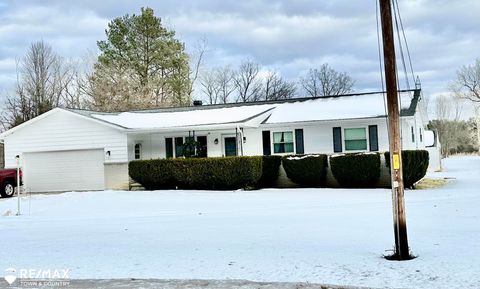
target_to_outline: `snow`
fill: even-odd
[[[346,97],[339,97],[319,98],[311,100],[289,103],[285,103],[277,105],[271,116],[266,123],[272,124],[277,123],[336,120],[349,119],[366,118],[382,116],[386,115],[385,106],[383,99],[383,94],[379,93],[370,94],[354,95]],[[401,108],[405,109],[409,108],[411,101],[411,96],[409,92],[400,93],[401,101]]]
[[[91,117],[130,129],[155,129],[176,128],[217,124],[227,124],[244,122],[254,117],[264,114],[263,119],[268,119],[264,122],[268,124],[315,121],[351,119],[377,117],[386,115],[384,102],[382,93],[374,93],[337,97],[331,97],[306,100],[300,100],[292,102],[234,106],[227,106],[218,108],[212,107],[192,108],[185,111],[128,112],[107,114],[91,114]],[[409,108],[411,101],[411,92],[401,92],[401,109]]]
[[[128,128],[162,128],[183,127],[200,125],[221,124],[227,123],[242,122],[257,115],[264,113],[274,107],[271,105],[254,105],[250,106],[244,106],[224,108],[208,109],[195,110],[171,112],[126,112],[115,114],[92,114],[91,116],[95,118]]]
[[[16,268],[71,269],[71,278],[123,278],[208,279],[245,279],[257,281],[290,281],[391,288],[480,288],[480,209],[480,177],[480,157],[449,158],[445,162],[446,171],[429,175],[435,178],[449,178],[450,184],[440,189],[406,191],[406,204],[410,246],[418,258],[404,262],[388,261],[381,257],[393,247],[393,236],[390,191],[386,189],[297,189],[246,191],[165,191],[143,192],[108,191],[102,192],[73,192],[61,194],[35,195],[23,200],[24,216],[0,216],[0,233],[2,240],[0,255],[0,271],[10,267]],[[16,212],[16,199],[0,199],[0,214],[8,210]]]
[[[301,160],[307,158],[315,157],[319,157],[322,155],[314,154],[309,154],[311,155],[297,156],[291,156],[286,158],[289,160]]]

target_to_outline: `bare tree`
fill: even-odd
[[[257,101],[261,98],[262,84],[261,79],[259,75],[260,69],[258,64],[250,60],[249,60],[242,63],[236,73],[235,72],[234,81],[238,95],[237,96],[237,102],[242,102]]]
[[[200,82],[201,90],[206,97],[207,97],[209,105],[210,104],[217,104],[219,99],[220,92],[220,88],[218,80],[218,76],[215,70],[209,70],[202,74],[203,75],[199,78]]]
[[[476,128],[480,127],[480,58],[477,58],[474,64],[470,65],[462,66],[457,72],[457,77],[455,81],[451,84],[451,89],[455,94],[458,97],[466,99],[474,103],[475,105],[475,112]],[[480,133],[477,129],[477,141],[480,145]],[[480,149],[479,152],[480,155]]]
[[[230,97],[236,89],[234,78],[234,73],[230,66],[225,66],[223,67],[219,67],[204,71],[199,79],[202,93],[207,97],[208,103],[213,104],[222,103],[226,103],[230,102]]]
[[[294,83],[286,81],[284,78],[275,71],[268,73],[264,81],[263,96],[265,100],[274,100],[289,99],[295,97],[296,87]]]
[[[435,102],[435,120],[431,122],[431,126],[438,131],[440,142],[442,145],[442,155],[447,158],[452,149],[456,149],[459,144],[459,138],[465,137],[460,134],[466,130],[460,129],[461,122],[460,122],[462,107],[462,105],[458,98],[441,95],[436,97]]]
[[[195,84],[199,77],[201,68],[203,64],[205,54],[207,51],[207,42],[206,38],[203,38],[199,41],[198,41],[194,48],[194,52],[190,54],[190,70],[189,77],[190,75],[189,91],[189,95],[191,99],[194,91]]]
[[[462,66],[457,72],[457,76],[456,80],[452,83],[451,88],[454,93],[458,96],[474,102],[480,102],[480,58],[478,58],[473,65]]]
[[[64,68],[63,62],[58,55],[53,52],[51,46],[42,41],[31,44],[29,49],[20,66],[20,84],[23,88],[27,96],[31,98],[33,102],[35,114],[39,115],[59,105],[61,95],[64,90],[64,83],[62,83],[67,72]]]
[[[230,102],[230,97],[235,90],[236,89],[235,82],[235,76],[234,72],[231,68],[230,66],[224,66],[226,67],[218,68],[217,73],[217,83],[220,89],[219,90],[219,102],[222,103],[226,103]]]
[[[301,78],[300,82],[302,86],[308,95],[312,97],[333,96],[341,95],[347,93],[351,92],[354,84],[354,82],[350,76],[345,73],[340,73],[331,68],[326,62],[318,69],[310,69],[305,76]]]
[[[2,117],[2,121],[4,128],[9,128],[19,124],[39,115],[55,107],[60,106],[64,98],[68,86],[71,85],[73,78],[70,70],[63,59],[54,52],[49,44],[41,41],[31,44],[24,58],[17,62],[17,80],[14,93],[7,96],[6,105],[6,109]]]
[[[89,76],[89,72],[82,69],[82,65],[77,62],[70,62],[69,67],[70,73],[65,76],[65,90],[63,94],[62,101],[62,106],[69,108],[80,109],[84,109],[89,108],[89,100],[90,95],[88,94],[89,88],[89,82],[88,78]]]

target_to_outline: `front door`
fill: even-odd
[[[226,137],[225,136],[224,141],[225,156],[235,156],[237,155],[236,138],[237,137]]]

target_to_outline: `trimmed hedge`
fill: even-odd
[[[351,154],[339,155],[330,157],[330,165],[332,173],[340,186],[350,188],[357,187],[375,187],[380,175],[380,153],[353,153]]]
[[[148,190],[163,189],[201,189],[212,190],[216,189],[221,190],[246,188],[257,184],[262,174],[262,156],[255,157],[230,157],[208,158],[182,158],[170,159],[138,160],[129,162],[129,171],[130,177]]]
[[[325,186],[325,180],[327,168],[327,156],[322,154],[317,155],[306,155],[286,156],[282,158],[282,163],[287,175],[290,180],[299,185],[305,187],[321,187]]]
[[[402,153],[403,179],[404,183],[404,187],[409,188],[413,188],[415,183],[422,179],[425,175],[427,171],[429,164],[429,155],[428,151],[424,150],[403,150]],[[390,168],[390,153],[386,151],[385,158],[387,167]]]
[[[258,186],[259,187],[270,187],[274,185],[279,176],[279,169],[281,164],[282,156],[271,155],[269,156],[263,156],[262,159],[262,175],[259,181]]]

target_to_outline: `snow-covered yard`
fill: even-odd
[[[391,262],[382,258],[393,246],[393,235],[390,191],[385,189],[358,190],[330,189],[297,189],[223,192],[185,191],[125,192],[114,191],[98,192],[77,192],[47,195],[37,195],[23,199],[23,216],[0,216],[0,272],[6,268],[71,269],[70,278],[128,278],[229,279],[246,279],[258,281],[295,281],[378,287],[407,288],[480,288],[480,157],[462,157],[445,160],[446,171],[429,175],[436,178],[455,177],[446,187],[439,189],[406,191],[406,202],[410,245],[417,259],[405,262]],[[0,215],[9,210],[16,212],[16,199],[0,199]]]

